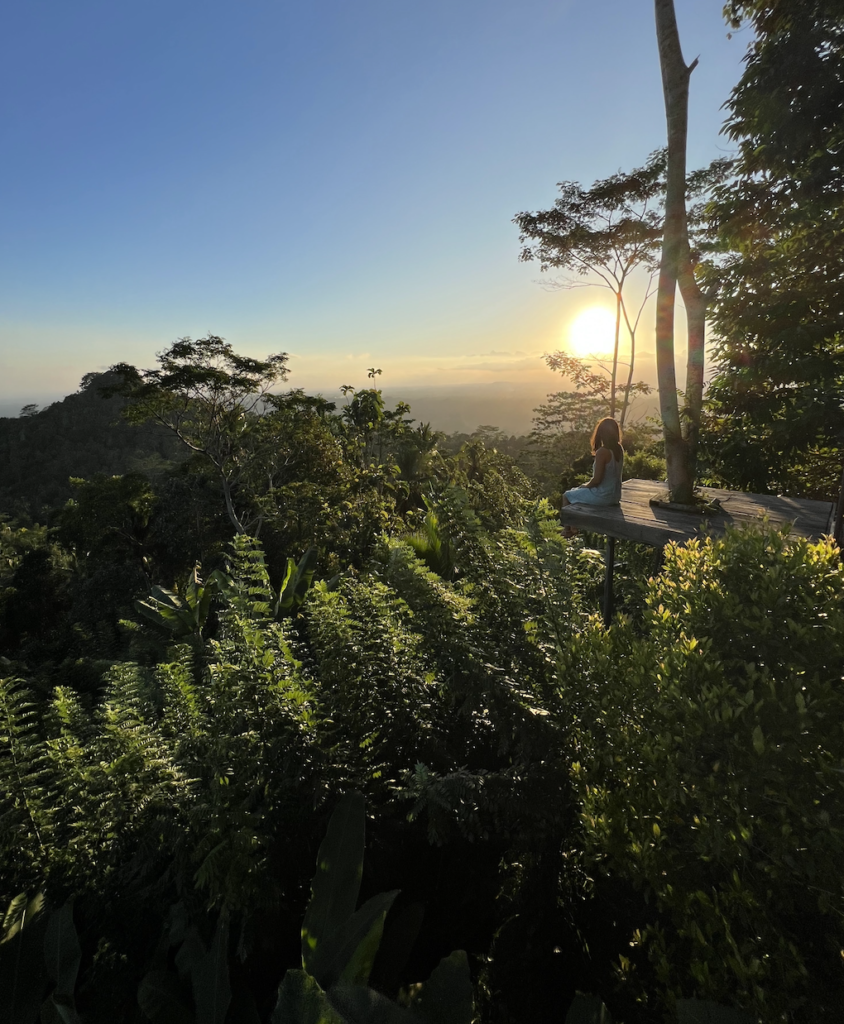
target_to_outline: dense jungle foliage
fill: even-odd
[[[764,527],[654,552],[621,545],[615,620],[607,627],[597,613],[604,565],[597,538],[562,536],[555,512],[561,490],[589,477],[588,432],[602,410],[593,394],[561,391],[540,408],[530,438],[505,438],[491,425],[451,439],[414,422],[406,405],[388,409],[377,387],[347,388],[343,408],[281,386],[288,375],[283,353],[255,361],[214,337],[174,342],[151,371],[122,365],[84,379],[76,396],[0,425],[0,909],[0,1024],[393,1024],[598,1024],[612,1019],[625,1024],[833,1024],[844,1016],[844,571],[836,545],[798,541]],[[841,0],[810,0],[797,18],[786,0],[731,0],[729,18],[754,30],[743,76],[726,106],[737,157],[711,203],[699,271],[711,298],[716,361],[698,470],[702,479],[738,488],[832,497],[840,470],[842,379]],[[663,467],[645,423],[627,443],[627,475],[659,478]]]
[[[734,176],[719,188],[710,212],[711,253],[703,274],[710,295],[716,371],[710,386],[706,456],[716,472],[742,489],[822,496],[840,468],[844,417],[844,233],[841,210],[844,181],[844,6],[840,0],[803,0],[799,7],[787,0],[731,0],[724,7],[734,26],[753,30],[742,76],[726,104],[725,132],[735,152]]]
[[[670,549],[657,576],[650,552],[630,548],[623,554],[617,620],[606,630],[597,614],[604,561],[585,538],[563,538],[553,506],[489,435],[451,444],[368,388],[350,392],[340,411],[291,390],[257,413],[221,419],[235,518],[228,512],[219,466],[202,450],[156,462],[155,470],[73,480],[73,496],[39,526],[19,517],[0,526],[0,776],[0,901],[10,908],[0,949],[0,983],[10,984],[9,964],[60,944],[76,967],[34,974],[37,1000],[17,1004],[15,1020],[51,1019],[98,1021],[378,1020],[424,1013],[418,982],[442,967],[462,996],[440,1019],[500,1022],[591,1020],[604,1011],[577,992],[599,995],[617,1020],[836,1021],[844,1005],[842,950],[844,575],[835,545],[797,543],[765,529]],[[374,931],[351,959],[362,995],[319,994],[338,974],[301,971],[300,935],[317,849],[339,797],[356,791],[366,800],[367,835],[359,914]],[[236,355],[221,339],[200,339],[191,350],[218,389],[231,385]],[[165,422],[174,393],[143,395],[162,426],[135,428],[169,454]],[[201,389],[192,395],[182,433],[213,440]],[[464,962],[472,974],[474,1018],[458,981]],[[314,1017],[276,1009],[322,1000]],[[131,393],[98,401],[132,410]]]

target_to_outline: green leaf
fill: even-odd
[[[81,948],[73,919],[72,904],[68,902],[49,916],[44,941],[44,956],[48,974],[55,987],[54,998],[71,998],[74,992],[81,958]]]
[[[44,963],[44,937],[47,925],[44,894],[40,892],[30,901],[24,892],[12,901],[5,917],[3,934],[0,943],[0,1024],[32,1024],[38,1017],[48,979]]]
[[[217,588],[209,582],[201,590],[199,597],[194,610],[194,616],[199,630],[203,627],[207,619],[212,599],[215,595]]]
[[[168,948],[182,944],[191,928],[187,911],[185,905],[180,901],[170,907],[166,918],[165,935]]]
[[[331,989],[328,994],[331,1004],[347,1024],[409,1024],[413,1021],[408,1011],[400,1007],[382,994],[370,988],[360,986],[340,985]]]
[[[185,602],[191,610],[195,610],[201,598],[204,589],[199,573],[199,565],[195,566],[185,591]]]
[[[373,896],[337,929],[318,943],[311,958],[309,971],[325,990],[340,982],[352,985],[366,985],[380,945],[385,917],[397,895],[398,890]]]
[[[289,582],[295,570],[296,565],[293,558],[288,557],[286,567],[284,578],[279,589],[279,596],[276,608],[276,612],[280,611],[286,589],[287,590]]]
[[[81,1019],[76,1010],[72,997],[53,994],[51,1000],[62,1024],[81,1024]]]
[[[138,1001],[140,1008],[153,1024],[196,1024],[192,1014],[184,1001],[181,987],[176,976],[163,970],[156,970],[148,973],[141,981],[138,991]]]
[[[326,995],[313,978],[303,971],[288,969],[279,988],[277,1004],[268,1024],[346,1024],[345,1019],[333,1008]]]
[[[752,737],[754,749],[758,755],[763,755],[765,748],[765,739],[761,727],[758,725],[754,728]]]
[[[155,602],[155,606],[168,610],[177,611],[182,607],[182,603],[178,595],[168,589],[157,585],[152,585],[150,592],[150,598]]]
[[[294,564],[292,559],[288,559],[288,563],[284,581],[280,589],[279,596],[275,610],[276,617],[301,605],[312,583],[318,555],[317,547],[311,546],[305,553],[298,564],[293,568]]]
[[[197,1024],[223,1024],[231,998],[231,991],[228,964],[228,915],[221,913],[215,931],[210,950],[198,964],[192,973],[192,978]]]
[[[39,1019],[40,1024],[62,1024],[62,1019],[54,1002],[52,996],[48,996],[41,1005]]]
[[[742,1011],[704,1000],[690,999],[679,999],[677,1003],[678,1024],[755,1024],[755,1018]]]
[[[175,963],[180,979],[193,979],[195,972],[200,969],[200,965],[207,952],[196,927],[191,925],[185,932],[175,958]]]
[[[195,927],[188,929],[175,959],[176,966],[182,978],[190,977],[194,999],[197,1024],[223,1024],[231,998],[231,991],[228,964],[228,917],[224,914],[220,914],[210,949],[206,950]]]
[[[152,599],[148,601],[137,600],[133,603],[137,611],[158,627],[180,636],[188,634],[194,630],[194,622],[189,613],[179,608],[172,608],[165,604],[156,604]]]
[[[230,587],[232,582],[230,578],[219,569],[211,573],[204,585],[199,578],[195,569],[194,578],[188,588],[186,599],[193,611],[193,620],[195,621],[197,630],[201,630],[207,619],[212,600],[219,593]]]
[[[566,1016],[565,1024],[612,1024],[612,1019],[606,1007],[600,998],[596,996],[577,993]]]
[[[412,1012],[431,1024],[471,1024],[473,1012],[473,992],[466,953],[462,950],[457,950],[441,961],[421,988],[412,1005]]]
[[[339,930],[354,913],[358,897],[362,872],[365,836],[365,802],[362,794],[354,792],[343,795],[330,819],[326,836],[319,849],[316,872],[312,885],[312,894],[302,927],[302,953],[303,967],[310,972],[318,945]]]

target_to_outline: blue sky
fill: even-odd
[[[591,181],[639,164],[664,141],[664,114],[650,0],[483,0],[312,0],[308,3],[279,0],[15,0],[3,9],[0,54],[0,397],[34,401],[75,389],[82,374],[124,359],[147,367],[174,337],[215,332],[254,355],[290,351],[293,384],[314,388],[363,383],[368,365],[382,366],[384,385],[541,380],[541,354],[565,343],[568,324],[584,305],[605,302],[599,291],[550,292],[537,286],[538,267],[519,264],[514,213],[552,204],[558,180]],[[701,60],[692,77],[689,157],[692,167],[730,150],[719,130],[748,39],[742,32],[728,39],[719,0],[676,0],[684,54]]]

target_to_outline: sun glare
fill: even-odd
[[[569,325],[568,336],[569,350],[575,356],[583,358],[593,355],[605,355],[612,352],[614,346],[615,326],[615,315],[605,307],[593,306],[582,310]]]

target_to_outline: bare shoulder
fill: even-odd
[[[600,447],[595,454],[595,457],[598,464],[607,464],[613,458],[612,453],[608,448]]]

